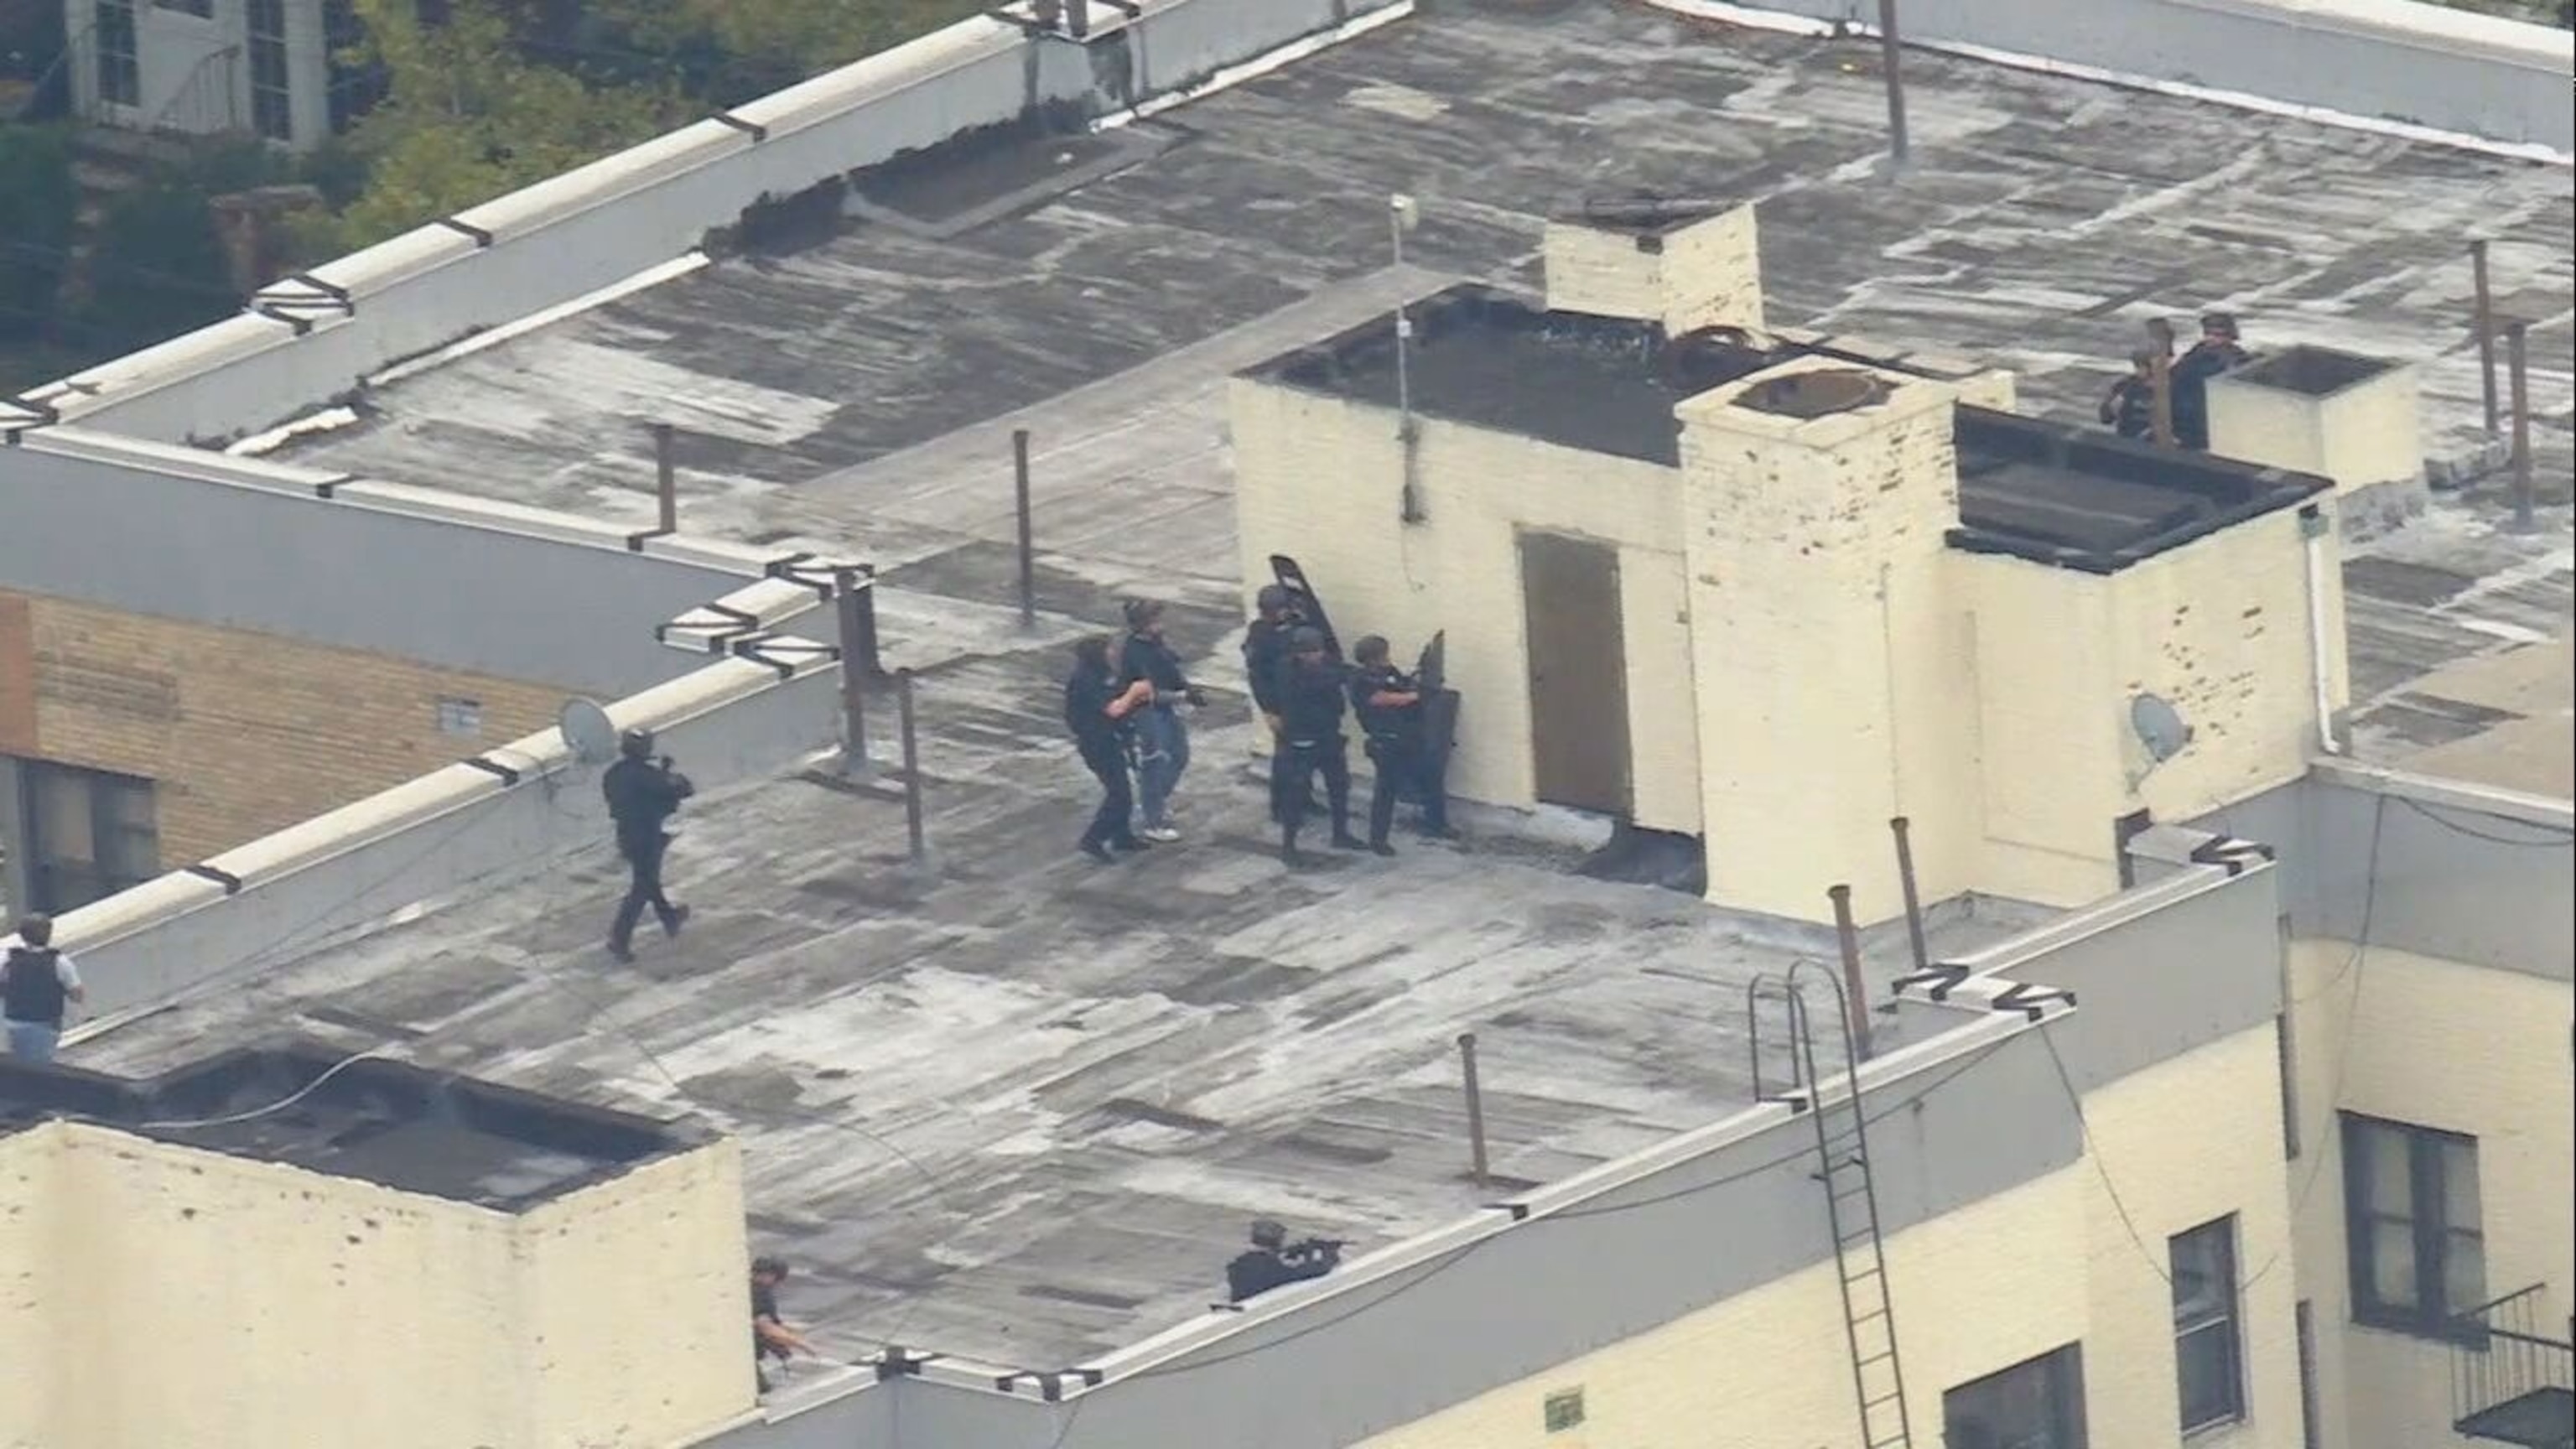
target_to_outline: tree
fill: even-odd
[[[591,8],[595,21],[621,37],[619,44],[637,51],[686,59],[698,95],[718,106],[735,105],[991,8],[984,0],[598,0]]]
[[[68,138],[54,127],[0,126],[0,337],[29,338],[48,335],[56,319],[57,298],[75,230],[80,199]]]
[[[83,319],[99,338],[127,351],[217,321],[237,312],[242,301],[232,288],[226,256],[216,233],[205,189],[164,180],[119,195],[107,204],[97,226],[89,262],[89,297]]]
[[[352,0],[367,33],[362,58],[383,65],[387,94],[348,134],[347,149],[366,163],[366,186],[339,219],[335,241],[345,247],[362,246],[566,171],[666,129],[687,114],[672,83],[588,84],[582,75],[530,61],[516,46],[508,17],[490,0],[453,0],[441,25],[423,26],[409,0]]]

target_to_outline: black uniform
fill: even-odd
[[[2170,372],[2175,438],[2182,447],[2205,451],[2210,445],[2207,387],[2211,379],[2241,367],[2251,360],[2249,354],[2235,342],[2204,338],[2173,364]]]
[[[1239,1255],[1226,1266],[1230,1300],[1239,1304],[1257,1295],[1288,1284],[1325,1276],[1338,1264],[1340,1249],[1338,1244],[1311,1242],[1276,1249],[1254,1248]]]
[[[1418,681],[1388,665],[1356,668],[1349,680],[1349,698],[1376,773],[1370,807],[1369,843],[1374,847],[1386,845],[1398,798],[1409,793],[1420,802],[1422,828],[1429,834],[1446,834],[1445,787],[1428,746]],[[1381,707],[1370,702],[1379,693],[1416,694],[1412,704]]]
[[[1281,662],[1273,677],[1282,723],[1278,763],[1273,772],[1273,810],[1291,850],[1307,813],[1309,788],[1317,771],[1322,774],[1336,844],[1351,841],[1348,825],[1349,778],[1345,737],[1341,728],[1345,705],[1345,670],[1326,658],[1307,663],[1292,655]]]
[[[2100,422],[2113,427],[2119,437],[2132,439],[2147,438],[2153,431],[2154,407],[2154,387],[2151,380],[2134,376],[2121,378],[2114,384],[2099,410]]]
[[[630,866],[630,886],[617,911],[610,937],[611,950],[623,957],[630,948],[633,931],[649,905],[667,932],[677,933],[682,913],[665,896],[661,881],[661,864],[668,843],[664,823],[695,790],[688,780],[662,763],[629,757],[612,764],[603,774],[603,790],[615,827],[618,847]]]
[[[1126,720],[1110,718],[1106,710],[1124,691],[1112,672],[1078,664],[1065,685],[1065,719],[1083,761],[1103,786],[1103,801],[1081,839],[1085,850],[1103,846],[1135,847],[1132,817],[1134,801],[1130,778],[1129,749],[1134,727]]]
[[[1292,616],[1278,621],[1258,617],[1247,627],[1242,646],[1247,681],[1258,711],[1266,715],[1277,715],[1279,711],[1276,678],[1280,665],[1288,655],[1289,637],[1299,621]]]

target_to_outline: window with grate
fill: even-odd
[[[25,792],[32,909],[59,915],[153,878],[160,871],[154,786],[149,780],[30,760],[19,771]]]
[[[94,13],[94,52],[99,96],[102,102],[127,106],[139,105],[139,71],[135,10],[131,0],[98,0]]]
[[[1586,1416],[1583,1390],[1578,1388],[1548,1394],[1543,1405],[1543,1420],[1545,1433],[1556,1433],[1570,1430],[1582,1424]]]

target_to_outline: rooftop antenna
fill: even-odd
[[[1411,402],[1409,354],[1414,328],[1402,290],[1404,282],[1398,277],[1399,295],[1395,310],[1395,357],[1399,415],[1398,438],[1402,456],[1403,475],[1400,518],[1405,524],[1425,521],[1418,484],[1417,453],[1418,432]],[[1391,196],[1389,215],[1393,262],[1399,273],[1405,264],[1404,239],[1418,226],[1419,210],[1413,197],[1399,193]]]
[[[576,762],[587,765],[600,765],[614,759],[618,752],[618,731],[603,707],[593,700],[577,696],[566,700],[559,710],[558,727],[561,740]]]

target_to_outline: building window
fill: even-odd
[[[176,11],[201,18],[212,18],[214,13],[214,0],[154,0],[157,8]]]
[[[2485,1302],[2486,1292],[2476,1140],[2471,1137],[2350,1114],[2343,1116],[2347,1221],[2354,1321],[2437,1338],[2451,1335],[2454,1317]]]
[[[2239,1311],[2236,1276],[2235,1219],[2231,1216],[2173,1237],[2169,1243],[2181,1430],[2187,1433],[2238,1420],[2243,1414]]]
[[[136,17],[132,0],[98,0],[94,14],[94,52],[100,101],[129,107],[139,105],[139,68],[136,33]]]
[[[470,737],[479,735],[482,727],[482,708],[478,700],[444,696],[436,702],[436,720],[439,730],[445,735]]]
[[[152,783],[147,780],[27,760],[20,771],[27,797],[29,878],[33,909],[58,915],[155,877],[159,873],[157,828]]]
[[[2080,1346],[2071,1345],[1946,1392],[1943,1402],[1946,1449],[2084,1449],[2086,1438]]]
[[[260,137],[281,141],[292,140],[293,133],[284,0],[248,0],[248,43],[253,124]]]
[[[1583,1423],[1586,1417],[1583,1391],[1579,1388],[1551,1393],[1545,1398],[1543,1406],[1543,1421],[1545,1433],[1557,1433],[1573,1429]]]

